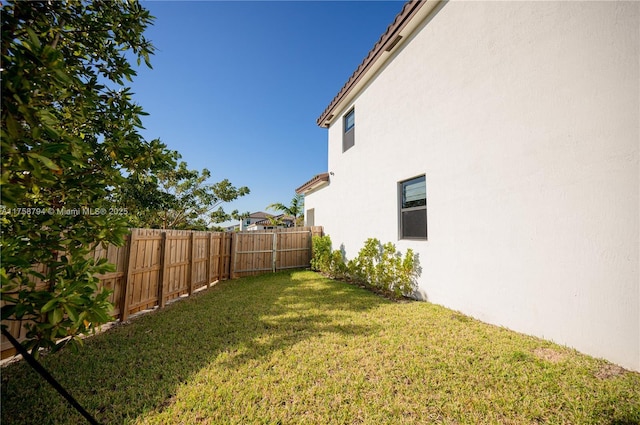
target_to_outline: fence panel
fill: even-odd
[[[168,258],[169,262],[163,266],[169,275],[165,278],[164,285],[165,289],[164,294],[164,302],[174,299],[188,293],[189,289],[190,266],[191,256],[191,236],[188,234],[174,233],[168,233],[166,239],[167,249],[169,252]]]
[[[17,320],[6,320],[1,323],[7,326],[9,331],[13,337],[20,341],[25,339],[27,331],[26,325],[30,321],[26,320],[15,321]],[[2,359],[14,355],[16,352],[12,345],[4,335],[0,335],[0,348],[2,351]],[[46,281],[34,277],[32,279],[35,283],[36,290],[41,290],[45,288],[47,284]],[[33,270],[46,276],[48,269],[44,264],[38,264],[33,267]],[[2,301],[0,305],[4,306],[6,302]]]
[[[161,260],[162,256],[161,247],[161,243],[162,237],[160,233],[143,231],[134,228],[132,235],[128,267],[127,284],[125,295],[126,299],[124,305],[127,311],[122,314],[127,315],[153,307],[158,303],[158,288],[160,272],[162,268]]]
[[[213,235],[213,248],[211,258],[213,269],[214,280],[225,280],[231,278],[231,264],[233,233],[219,233]]]
[[[106,288],[111,291],[109,301],[113,304],[114,308],[111,313],[112,316],[117,317],[121,314],[121,304],[119,301],[122,297],[126,281],[129,250],[129,241],[130,237],[127,235],[123,246],[109,245],[105,247],[100,245],[94,249],[93,256],[95,260],[106,258],[110,264],[115,265],[115,271],[103,274],[98,274],[96,277],[100,280],[99,289]]]
[[[211,281],[209,280],[210,276],[208,268],[209,266],[209,247],[210,238],[209,234],[203,233],[193,233],[192,260],[192,272],[191,281],[192,291],[208,285]]]
[[[318,226],[282,229],[263,231],[253,231],[239,232],[234,234],[231,265],[233,278],[287,269],[309,267],[312,253],[312,247],[311,240],[314,235],[322,235],[322,227]]]
[[[273,240],[273,233],[269,233],[253,231],[254,232],[239,232],[234,234],[232,265],[232,277],[234,278],[264,273],[272,270]]]
[[[99,279],[99,287],[111,290],[110,300],[114,307],[111,314],[124,321],[130,315],[143,310],[163,306],[169,301],[211,284],[216,281],[286,269],[308,267],[311,257],[311,236],[322,235],[322,226],[283,229],[255,232],[230,233],[151,229],[132,229],[123,246],[97,246],[91,255],[96,259],[105,258],[116,266],[115,271],[95,276]],[[20,340],[25,339],[26,331],[23,321],[4,321],[13,336]],[[2,358],[13,355],[14,351],[6,337],[1,337]],[[46,276],[46,267],[38,264],[35,269]],[[47,281],[37,281],[37,288],[45,287]]]
[[[304,231],[300,231],[276,233],[277,240],[276,251],[276,270],[280,270],[294,268],[309,267],[311,256],[311,229]]]

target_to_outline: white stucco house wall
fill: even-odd
[[[368,237],[394,242],[399,250],[415,249],[422,269],[417,296],[497,325],[550,340],[611,361],[629,369],[640,371],[640,165],[640,2],[537,2],[409,1],[318,120],[318,125],[328,128],[328,170],[297,188],[305,197],[307,224],[322,225],[336,248],[343,244],[348,259],[356,255]]]

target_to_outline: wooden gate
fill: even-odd
[[[309,227],[297,229],[285,229],[273,231],[256,231],[240,232],[235,234],[232,252],[231,269],[233,278],[288,269],[308,267],[311,259],[311,241],[314,234],[321,235],[321,228]]]

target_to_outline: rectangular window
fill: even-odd
[[[410,239],[427,240],[427,212],[426,189],[426,184],[425,175],[408,180],[399,183],[399,239]]]
[[[355,123],[355,111],[353,108],[345,117],[345,133],[352,129],[354,127]]]
[[[308,208],[306,215],[306,226],[315,226],[315,209],[313,208],[309,209]]]
[[[355,109],[351,109],[343,118],[343,152],[354,146],[355,140]]]

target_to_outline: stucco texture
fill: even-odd
[[[397,48],[388,62],[350,104],[344,106],[328,131],[328,171],[333,172],[329,185],[306,196],[306,207],[315,209],[315,224],[324,226],[337,248],[342,246],[351,259],[369,236],[396,243],[399,249],[413,248],[419,255],[422,270],[418,296],[493,323],[558,342],[635,370],[640,370],[640,293],[639,289],[640,205],[639,147],[640,143],[640,2],[455,2],[444,3]],[[427,184],[428,241],[398,241],[398,182],[424,173]],[[342,114],[354,106],[356,111],[356,145],[342,153]]]

